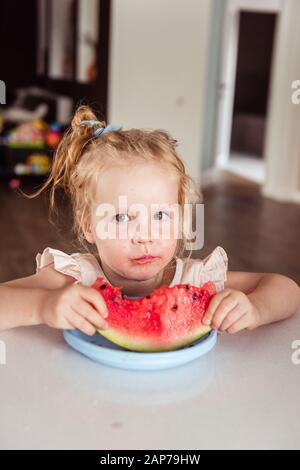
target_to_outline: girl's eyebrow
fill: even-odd
[[[174,203],[172,204],[153,204],[153,207],[149,207],[149,212],[150,210],[154,211],[166,209],[164,210],[170,210],[172,205],[174,204]],[[123,208],[117,209],[117,213],[132,213],[137,214],[135,213],[140,212],[140,208],[136,208],[132,209],[129,207],[125,208]],[[148,210],[148,207],[146,207],[146,210]]]
[[[168,203],[156,204],[158,205],[153,207],[155,207],[156,210],[156,208],[160,209],[164,209],[169,210],[176,209],[176,208],[178,204],[179,203]]]
[[[140,206],[136,206],[137,203],[129,204],[126,206],[119,206],[112,203],[110,203],[105,209],[106,211],[109,210],[109,212],[120,213],[136,212],[141,210],[141,208],[148,209],[148,207],[145,203],[144,207],[141,202],[140,204],[139,202]],[[163,202],[159,203],[153,203],[149,206],[149,210],[170,209],[177,206],[180,203],[176,202]]]

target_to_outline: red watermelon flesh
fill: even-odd
[[[101,294],[106,303],[109,313],[107,319],[108,329],[99,329],[98,332],[112,342],[128,350],[149,352],[175,350],[188,345],[210,332],[211,327],[202,324],[202,319],[212,297],[216,292],[215,285],[210,281],[199,287],[188,284],[180,284],[170,287],[164,285],[154,290],[150,295],[134,299],[126,298],[120,288],[112,286],[99,277],[92,287],[96,288]]]

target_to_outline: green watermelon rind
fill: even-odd
[[[176,345],[168,343],[152,344],[149,341],[149,337],[145,340],[141,338],[132,337],[117,331],[113,328],[101,329],[97,329],[97,332],[110,341],[115,344],[125,349],[130,350],[136,352],[164,352],[177,350],[185,347],[198,340],[206,335],[210,332],[212,328],[210,326],[202,325],[190,334],[185,336],[181,341],[176,340]]]

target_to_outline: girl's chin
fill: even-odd
[[[146,280],[151,278],[156,275],[162,269],[153,263],[146,263],[144,264],[138,265],[138,264],[130,266],[128,270],[128,279],[132,278],[139,280]]]

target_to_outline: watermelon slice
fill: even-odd
[[[112,342],[126,349],[134,351],[150,352],[174,350],[186,346],[210,332],[211,327],[202,324],[202,319],[212,297],[216,292],[215,285],[209,281],[199,288],[188,284],[180,284],[170,287],[164,285],[156,289],[149,295],[135,299],[126,298],[120,288],[112,286],[99,277],[92,287],[96,288],[100,292],[106,303],[109,313],[107,319],[108,329],[99,329],[98,332]]]

